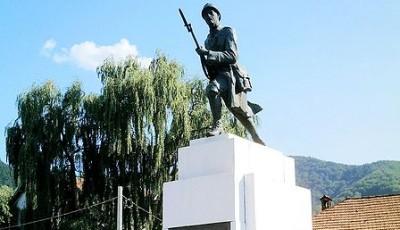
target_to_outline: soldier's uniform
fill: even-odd
[[[210,53],[205,57],[207,70],[210,77],[210,81],[206,89],[206,93],[210,99],[211,107],[214,116],[214,120],[219,121],[221,111],[220,99],[217,99],[213,96],[221,96],[224,100],[226,105],[230,107],[232,100],[231,93],[235,83],[232,77],[231,65],[236,63],[237,57],[237,48],[234,36],[234,31],[228,27],[220,28],[210,33],[205,42],[205,47]]]
[[[259,112],[262,108],[256,104],[248,102],[246,97],[246,93],[251,90],[249,79],[245,73],[241,71],[237,63],[238,55],[235,31],[229,27],[219,27],[211,29],[205,41],[205,48],[209,51],[204,57],[204,61],[203,65],[205,65],[209,75],[210,81],[206,89],[206,93],[211,107],[214,123],[212,128],[217,129],[220,125],[222,103],[221,98],[224,100],[225,104],[228,108],[241,122],[250,133],[256,142],[263,144],[262,140],[259,137],[251,120],[251,118],[255,113]],[[202,13],[203,17],[206,9],[211,8],[220,15],[218,9],[214,6],[210,4],[206,4],[203,9]]]

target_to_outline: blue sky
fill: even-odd
[[[260,133],[269,146],[291,155],[313,156],[320,159],[350,164],[359,164],[382,160],[400,160],[400,13],[400,1],[345,0],[263,1],[222,1],[212,1],[219,7],[222,14],[222,23],[235,28],[238,38],[240,62],[251,75],[255,90],[249,95],[251,100],[262,105],[264,109],[260,114]],[[47,80],[52,80],[63,90],[75,80],[81,81],[86,92],[99,92],[101,85],[92,67],[105,55],[121,56],[133,53],[145,63],[159,50],[183,65],[188,78],[203,77],[193,42],[183,26],[177,10],[181,7],[194,28],[199,40],[203,41],[209,30],[199,15],[205,1],[180,1],[176,0],[160,1],[19,1],[5,0],[0,2],[0,56],[1,102],[0,125],[2,131],[17,118],[16,101],[17,95]],[[0,158],[5,161],[5,137],[3,131],[0,140]]]

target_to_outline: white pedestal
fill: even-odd
[[[295,171],[294,160],[273,149],[249,141],[234,135],[226,134],[215,137],[199,139],[190,142],[190,146],[179,149],[178,158],[179,180],[163,184],[163,229],[167,229],[194,226],[228,222],[231,230],[312,230],[311,191],[295,185]],[[205,229],[218,229],[206,227]]]

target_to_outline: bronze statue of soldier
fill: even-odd
[[[220,25],[221,15],[218,9],[213,4],[207,3],[203,8],[201,13],[203,18],[209,27],[209,33],[205,41],[205,46],[197,48],[196,52],[200,55],[203,65],[207,71],[210,80],[206,90],[206,94],[208,98],[212,114],[213,120],[212,129],[208,132],[208,136],[213,136],[221,134],[224,131],[221,123],[221,114],[222,100],[224,100],[225,105],[242,124],[251,135],[254,142],[265,145],[257,132],[254,124],[251,118],[257,113],[263,109],[258,105],[247,101],[247,92],[251,91],[251,84],[248,76],[239,66],[237,62],[238,54],[235,33],[233,29],[229,27],[223,27]]]

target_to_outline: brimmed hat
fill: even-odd
[[[208,9],[212,9],[213,10],[218,14],[219,18],[220,19],[221,19],[221,15],[219,11],[216,6],[210,3],[206,3],[208,4],[205,4],[203,8],[201,13],[203,18],[204,18],[206,10]]]

